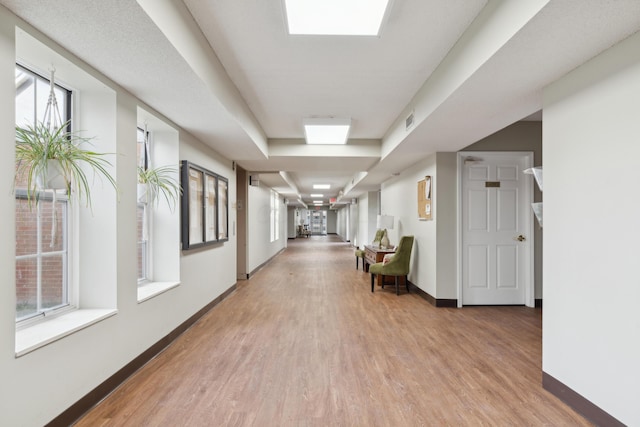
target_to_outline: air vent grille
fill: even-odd
[[[414,122],[414,114],[413,112],[406,118],[405,123],[405,129],[407,130],[411,128],[413,126]]]

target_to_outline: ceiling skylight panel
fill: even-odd
[[[351,123],[351,119],[327,118],[306,118],[303,122],[305,137],[307,144],[346,144],[350,129]]]
[[[289,33],[295,35],[337,35],[374,36],[378,35],[390,0],[284,0]]]

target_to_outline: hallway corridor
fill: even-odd
[[[354,249],[333,235],[290,240],[287,248],[246,281],[238,282],[238,288],[76,424],[80,426],[523,426],[572,426],[591,425],[541,387],[541,310],[522,307],[497,307],[435,308],[416,293],[395,295],[393,286],[371,293],[369,275],[355,268]],[[211,280],[216,281],[216,271],[211,271]]]

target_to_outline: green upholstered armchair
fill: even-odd
[[[364,259],[365,255],[365,251],[364,249],[356,248],[355,252],[356,260],[356,269],[360,268],[359,267],[359,260],[362,259],[363,261],[363,271],[365,268],[365,264]]]
[[[414,240],[414,236],[403,236],[400,240],[396,251],[391,258],[386,264],[382,262],[373,264],[369,268],[369,272],[371,275],[371,291],[374,292],[374,283],[376,275],[389,276],[395,276],[395,280],[396,294],[399,295],[398,282],[398,276],[405,276],[405,283],[407,288],[407,292],[409,292],[409,287],[407,278],[410,268],[410,262],[412,249]],[[382,285],[384,288],[384,278],[381,279]]]
[[[356,248],[355,252],[356,260],[356,269],[358,269],[359,263],[359,259],[362,259],[363,266],[363,270],[365,270],[365,251],[364,249]],[[384,230],[378,229],[380,230],[377,230],[372,244],[375,246],[376,244],[379,245],[383,235],[384,235]]]

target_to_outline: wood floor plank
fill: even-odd
[[[435,308],[415,293],[396,296],[393,286],[371,293],[369,275],[353,266],[353,249],[333,236],[314,236],[289,242],[289,247],[248,280],[239,283],[236,291],[206,314],[197,323],[78,422],[77,426],[440,426],[588,426],[588,422],[541,387],[541,310],[522,307],[493,307]]]

